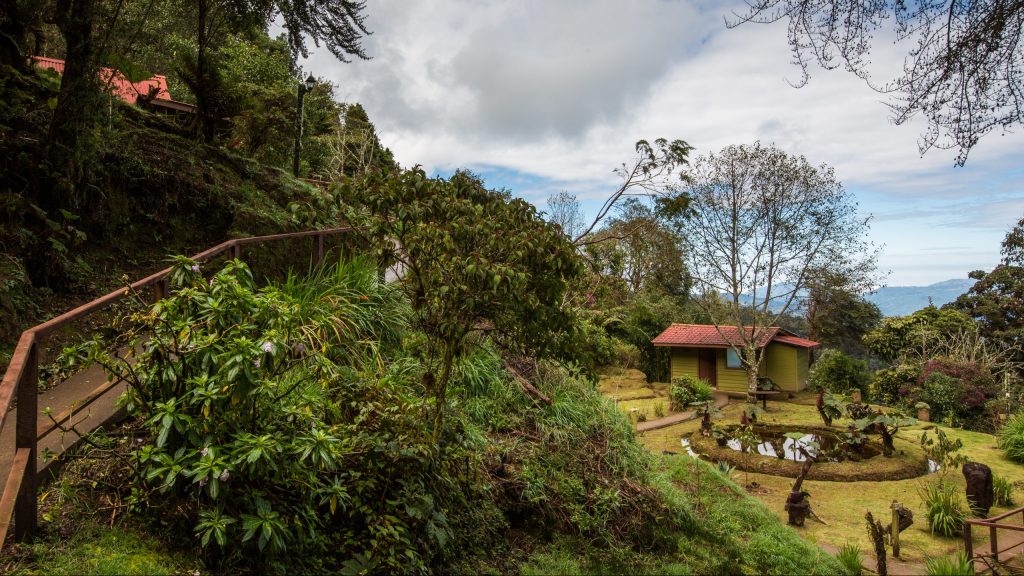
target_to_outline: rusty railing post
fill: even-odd
[[[971,524],[965,522],[963,529],[963,537],[966,555],[973,568],[974,561],[974,557],[972,533],[972,529]]]
[[[15,505],[14,515],[15,525],[15,539],[23,542],[35,533],[37,525],[37,463],[38,373],[38,347],[33,337],[28,351],[23,371],[17,385],[16,432],[16,449],[30,448],[29,457]]]
[[[154,303],[161,300],[167,296],[167,282],[166,278],[157,281],[153,285],[153,299]]]
[[[990,544],[992,556],[994,562],[998,563],[998,554],[999,554],[997,538],[997,530],[996,526],[989,526],[990,534]]]
[[[314,237],[315,263],[318,267],[322,262],[325,256],[324,243],[324,234],[318,234]]]

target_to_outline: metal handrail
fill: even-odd
[[[36,531],[38,506],[37,449],[38,439],[47,431],[38,429],[38,383],[39,364],[38,343],[39,339],[79,319],[107,308],[133,292],[152,287],[155,300],[164,297],[167,292],[167,277],[172,270],[168,267],[133,283],[129,287],[116,290],[22,332],[6,371],[0,384],[0,433],[7,424],[11,405],[17,398],[15,455],[10,472],[5,480],[3,493],[0,497],[0,547],[4,543],[13,518],[15,539],[24,540]],[[296,232],[232,239],[198,253],[191,258],[201,263],[230,250],[232,258],[241,258],[243,246],[267,243],[285,239],[313,237],[313,260],[319,264],[325,255],[324,238],[353,231],[349,226],[330,229]],[[86,398],[90,402],[96,398]]]
[[[995,563],[999,563],[999,554],[1021,545],[1021,543],[1016,544],[1000,550],[998,544],[998,529],[1020,532],[1024,532],[1024,507],[1020,507],[989,518],[981,519],[964,519],[963,536],[966,556],[973,566],[974,560],[990,556]],[[990,551],[988,555],[983,554],[975,555],[972,531],[972,526],[989,529],[989,545]],[[997,522],[1017,514],[1021,514],[1022,525]]]

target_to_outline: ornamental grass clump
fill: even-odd
[[[973,563],[966,555],[963,551],[957,551],[957,553],[951,556],[942,556],[927,558],[925,562],[925,572],[926,576],[974,576],[975,572]]]
[[[863,560],[862,553],[858,545],[847,542],[838,550],[836,558],[842,566],[846,575],[851,576],[860,576],[863,572]]]
[[[950,537],[956,537],[962,533],[964,521],[967,516],[966,507],[955,485],[940,481],[926,484],[922,487],[920,493],[926,508],[926,517],[932,533]]]
[[[994,501],[996,505],[1008,507],[1016,504],[1013,497],[1014,485],[1012,482],[1001,476],[997,476],[993,475],[993,489]]]
[[[1020,463],[1024,463],[1024,412],[1019,412],[1011,417],[999,433],[998,444],[1008,458]]]

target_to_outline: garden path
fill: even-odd
[[[39,415],[38,419],[40,432],[50,428],[54,422],[44,413],[48,407],[51,413],[64,427],[73,428],[76,432],[65,433],[58,429],[51,431],[40,438],[38,448],[37,471],[43,471],[60,459],[44,457],[44,451],[48,449],[55,458],[79,443],[80,437],[117,418],[116,400],[128,387],[123,381],[112,386],[85,408],[78,409],[84,399],[102,387],[107,388],[107,377],[100,367],[94,366],[74,374],[40,394],[38,398]],[[5,426],[0,434],[0,478],[7,478],[15,452],[15,431],[14,418],[16,409],[12,408],[9,414],[10,424]]]
[[[697,417],[696,411],[688,411],[667,416],[660,419],[636,423],[636,432],[642,432],[671,426]],[[720,409],[728,404],[729,400],[727,395],[716,393],[715,398],[716,407]]]

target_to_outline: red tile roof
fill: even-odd
[[[721,326],[717,328],[712,325],[682,324],[673,324],[651,341],[656,346],[723,348],[742,345],[742,341],[739,331],[736,326]],[[818,345],[818,343],[795,336],[778,327],[770,327],[765,330],[760,339],[759,347],[765,346],[768,342],[775,341],[793,346],[810,348]],[[748,335],[752,333],[753,328],[748,326],[744,328]]]
[[[814,341],[787,334],[780,334],[775,337],[774,341],[798,347],[810,348],[818,346],[820,343]]]
[[[151,91],[156,91],[155,99],[173,100],[168,90],[166,76],[156,75],[148,79],[134,83],[128,80],[120,71],[105,67],[100,69],[99,77],[104,87],[108,86],[111,93],[128,103],[135,104],[140,96],[145,97],[149,95]],[[45,69],[52,69],[61,75],[64,70],[64,60],[37,56],[31,56],[36,66]]]

